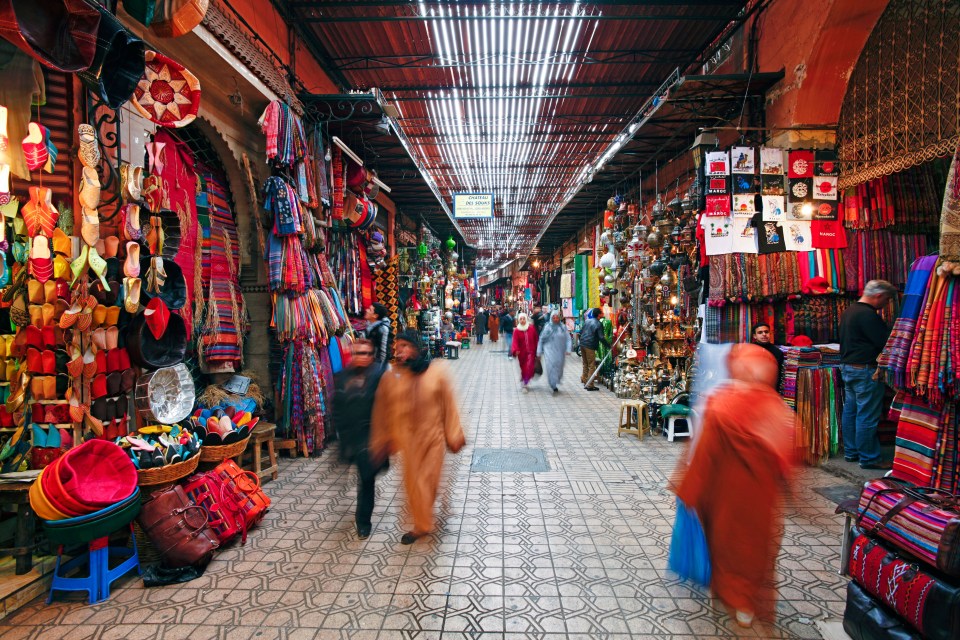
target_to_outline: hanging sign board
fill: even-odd
[[[453,193],[453,210],[455,219],[488,218],[494,218],[494,193]]]

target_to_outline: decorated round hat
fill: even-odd
[[[146,67],[132,98],[133,105],[144,117],[161,126],[172,128],[182,127],[192,122],[196,117],[200,104],[201,90],[199,80],[179,63],[155,51],[149,50],[145,54]]]

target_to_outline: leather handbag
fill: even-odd
[[[873,598],[859,585],[852,581],[848,584],[846,605],[843,621],[844,631],[854,640],[921,640],[920,636],[912,631],[903,621]]]
[[[209,472],[194,475],[187,479],[183,487],[185,493],[196,504],[205,508],[209,517],[209,525],[221,546],[228,544],[243,530],[245,540],[245,521],[241,516],[239,508],[229,491],[217,475]]]
[[[938,576],[924,570],[915,563],[909,562],[877,541],[855,531],[856,535],[852,544],[848,570],[855,582],[899,616],[928,640],[954,640],[960,637],[960,589],[946,582]]]
[[[253,472],[241,469],[234,460],[228,458],[215,468],[212,473],[218,476],[225,486],[224,495],[228,492],[232,494],[233,499],[244,519],[244,538],[246,530],[256,525],[262,520],[270,506],[271,502],[269,498],[261,488],[259,476]]]
[[[158,551],[167,567],[174,568],[195,565],[205,566],[209,562],[219,545],[208,524],[209,516],[206,509],[191,502],[189,498],[180,486],[175,485],[166,489],[154,492],[150,500],[143,505],[138,521],[150,541]]]
[[[866,535],[884,540],[897,550],[919,560],[952,577],[960,577],[960,499],[954,495],[931,488],[913,488],[892,479],[883,478],[866,482],[861,492],[858,509],[857,525]]]

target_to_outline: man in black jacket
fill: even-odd
[[[515,326],[515,321],[513,317],[510,313],[509,309],[505,309],[500,318],[500,331],[504,334],[506,341],[506,352],[508,358],[512,357],[511,351],[513,334]]]
[[[605,338],[603,327],[599,320],[604,316],[601,308],[594,308],[589,314],[580,333],[579,341],[583,366],[581,381],[586,386],[596,368],[596,351],[601,344],[610,349],[610,342]],[[595,391],[599,389],[592,383],[584,388],[589,391]]]
[[[373,343],[375,351],[374,359],[376,363],[384,364],[390,360],[392,348],[392,328],[388,310],[383,304],[375,303],[366,309],[365,318],[369,322],[365,332],[365,337]]]
[[[371,340],[361,339],[353,343],[351,364],[336,375],[333,402],[333,420],[340,444],[340,459],[356,465],[359,478],[357,498],[356,527],[359,539],[365,539],[371,534],[371,515],[374,507],[375,485],[376,474],[384,467],[375,467],[369,456],[369,444],[372,407],[376,391],[386,366],[374,361],[375,348]]]

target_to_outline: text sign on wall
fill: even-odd
[[[453,196],[454,219],[485,218],[494,218],[494,197],[493,193],[455,193]]]

